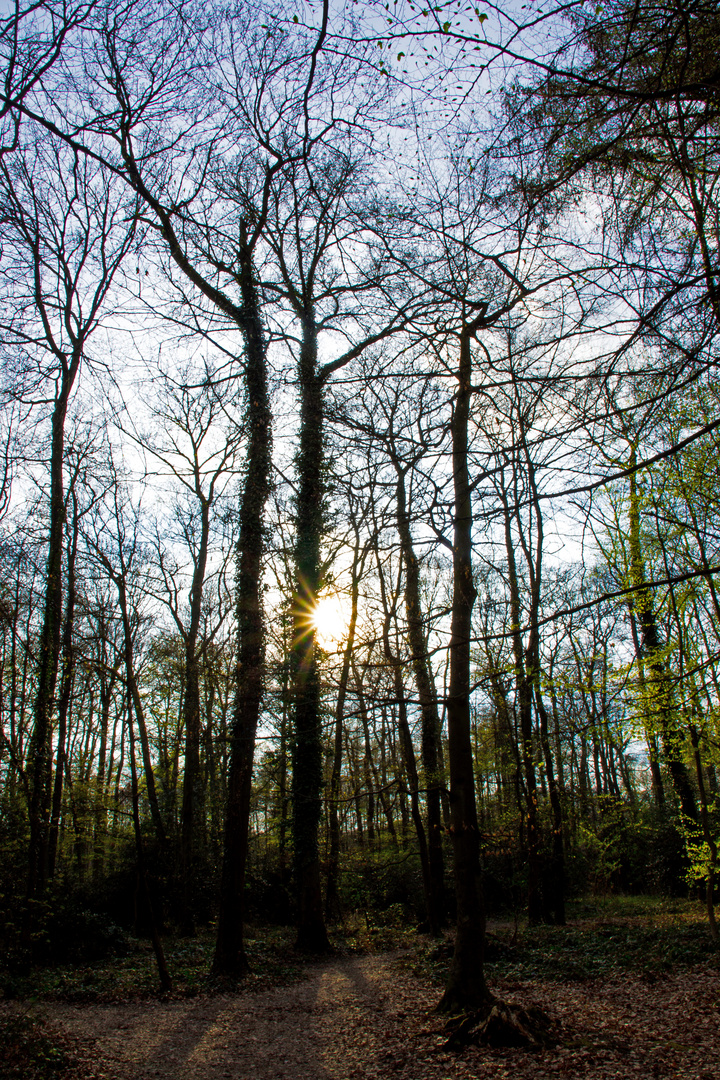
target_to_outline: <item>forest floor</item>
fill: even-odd
[[[524,931],[507,924],[491,925],[488,978],[495,995],[525,1004],[538,1003],[562,1025],[557,1047],[537,1052],[470,1047],[459,1053],[445,1048],[444,1018],[434,1012],[449,959],[449,944],[411,941],[406,930],[388,928],[376,934],[376,951],[347,953],[304,965],[297,959],[284,972],[265,970],[235,994],[188,986],[187,968],[182,990],[166,998],[131,992],[120,974],[112,991],[96,969],[94,990],[85,983],[39,987],[34,999],[0,1002],[0,1028],[22,1030],[35,1051],[32,1066],[14,1060],[0,1037],[0,1074],[21,1080],[199,1080],[468,1080],[472,1078],[535,1080],[553,1076],[593,1080],[640,1077],[682,1080],[716,1080],[720,1075],[720,959],[696,910],[676,904],[671,910],[577,917],[566,927]],[[394,937],[403,948],[387,950]]]

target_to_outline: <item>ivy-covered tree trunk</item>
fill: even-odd
[[[324,416],[323,383],[317,369],[317,334],[312,306],[302,313],[302,339],[299,362],[300,420],[300,444],[297,459],[298,489],[296,511],[295,570],[296,575],[293,614],[293,639],[291,652],[294,723],[292,795],[292,822],[295,884],[298,914],[297,947],[310,952],[326,952],[330,949],[324,920],[320,874],[318,833],[322,810],[323,756],[320,690],[313,617],[320,585],[320,548],[322,535],[324,486],[323,471],[323,438]]]
[[[243,328],[246,350],[246,377],[248,437],[247,466],[240,503],[236,593],[237,657],[234,679],[235,693],[230,733],[230,747],[218,929],[213,965],[213,974],[234,977],[242,975],[248,967],[244,949],[243,924],[244,912],[243,897],[248,851],[250,806],[255,742],[264,685],[263,619],[261,591],[264,510],[270,487],[272,436],[266,362],[266,345],[245,222],[241,226],[241,287],[243,303]]]

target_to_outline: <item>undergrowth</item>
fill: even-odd
[[[0,977],[0,995],[6,998],[60,1000],[71,1002],[112,1002],[158,996],[158,974],[152,946],[148,940],[130,938],[126,954],[94,963],[37,968],[21,976],[6,974]],[[292,982],[303,977],[303,959],[292,951],[294,932],[289,928],[272,927],[267,929],[246,928],[245,946],[252,972],[241,983],[242,989],[252,991]],[[214,935],[208,931],[191,938],[168,936],[162,941],[166,960],[173,982],[173,997],[191,997],[201,993],[228,990],[227,983],[216,983],[209,974],[215,945]]]
[[[563,982],[581,982],[633,974],[651,980],[665,976],[680,968],[695,965],[714,957],[720,962],[720,953],[714,948],[706,922],[696,906],[684,901],[654,901],[647,898],[614,898],[608,901],[577,903],[569,908],[567,927],[542,926],[534,927],[489,923],[486,963],[488,981],[546,979]],[[452,952],[452,940],[427,944],[417,951],[415,963],[418,973],[429,974],[440,986],[446,981]]]
[[[527,927],[512,921],[490,923],[486,970],[489,981],[543,978],[561,981],[604,979],[632,972],[652,979],[717,955],[699,907],[688,902],[623,897],[569,904],[567,927]],[[121,1001],[158,996],[158,977],[152,948],[148,940],[129,938],[125,953],[91,963],[36,968],[24,974],[0,971],[0,997],[33,1000],[62,1000],[70,1002]],[[298,981],[306,976],[309,958],[295,952],[293,928],[247,926],[245,942],[251,973],[236,987],[214,981],[210,975],[215,941],[210,929],[191,939],[169,935],[164,938],[165,957],[174,983],[173,998],[234,989],[250,992]],[[416,926],[399,903],[381,913],[353,912],[332,927],[331,939],[338,955],[361,954],[400,949],[407,950],[407,962],[442,985],[446,979],[452,951],[451,933],[440,942],[419,935]]]

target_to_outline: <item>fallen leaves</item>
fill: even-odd
[[[516,998],[526,1008],[537,1002],[562,1024],[559,1044],[553,1048],[533,1051],[472,1046],[458,1054],[444,1048],[446,1019],[432,1011],[439,997],[431,978],[414,975],[404,957],[385,955],[330,960],[312,967],[306,981],[253,994],[202,996],[183,1001],[74,1006],[46,1005],[47,1015],[71,1034],[94,1037],[113,1080],[153,1077],[165,1080],[335,1080],[506,1080],[542,1080],[547,1077],[570,1077],[574,1080],[630,1080],[635,1077],[681,1080],[713,1080],[720,1075],[720,1047],[717,1036],[720,973],[710,962],[683,970],[653,984],[633,973],[579,984],[532,978],[522,985],[515,978],[492,985],[499,998]]]

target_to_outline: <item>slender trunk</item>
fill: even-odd
[[[32,903],[44,893],[48,872],[48,849],[52,767],[52,715],[61,645],[63,534],[66,514],[63,486],[64,430],[69,396],[77,363],[65,371],[60,394],[56,400],[51,423],[49,534],[43,618],[38,653],[38,677],[34,711],[34,724],[28,754],[30,840],[28,854],[27,896],[29,904],[23,931],[23,938],[29,943],[32,923]]]
[[[386,656],[393,669],[394,690],[398,705],[398,726],[402,757],[409,783],[411,815],[415,828],[418,844],[426,910],[430,932],[434,937],[441,934],[443,912],[434,889],[429,848],[419,803],[419,780],[417,766],[411,734],[407,716],[407,708],[400,664],[391,652],[388,639],[386,646]]]
[[[351,781],[353,789],[353,799],[356,817],[358,846],[363,847],[364,841],[361,790],[360,770],[355,755],[353,744],[346,731],[345,736],[345,747]]]
[[[119,574],[111,571],[118,592],[124,633],[124,656],[127,685],[132,698],[132,702],[138,726],[147,794],[155,833],[160,848],[164,849],[166,845],[166,833],[159,807],[143,707],[135,674],[133,637],[128,608],[124,568]],[[110,563],[104,560],[107,567]]]
[[[195,919],[200,872],[201,852],[204,846],[200,832],[204,819],[204,787],[200,770],[200,753],[202,730],[200,691],[200,663],[198,653],[198,641],[202,611],[203,590],[208,553],[210,520],[210,504],[208,499],[199,494],[201,502],[201,520],[200,537],[190,593],[190,621],[185,640],[185,683],[183,699],[183,710],[185,725],[185,755],[182,797],[181,824],[181,849],[183,892],[182,931],[189,935],[195,934]]]
[[[372,848],[375,837],[375,795],[378,785],[373,771],[372,752],[366,702],[363,689],[362,678],[353,661],[353,671],[363,734],[364,747],[363,764],[363,773],[367,795],[367,822],[368,842]]]
[[[128,686],[128,724],[132,795],[132,806],[137,866],[138,890],[143,898],[148,918],[151,938],[157,966],[161,989],[164,992],[171,992],[173,987],[171,978],[167,967],[155,917],[147,875],[147,870],[139,814],[139,794],[136,761],[134,731],[132,708],[133,694]]]
[[[528,919],[531,926],[542,922],[544,914],[538,809],[538,801],[532,709],[534,645],[533,635],[537,632],[531,629],[527,648],[523,650],[522,640],[520,595],[511,528],[511,516],[506,496],[503,490],[505,544],[508,567],[508,582],[510,594],[511,633],[515,670],[515,695],[520,731],[520,755],[524,785],[528,873],[528,895],[527,899]]]
[[[359,584],[365,559],[359,560],[359,542],[357,542],[354,553],[351,592],[351,612],[346,643],[344,651],[335,712],[335,723],[329,806],[329,830],[330,838],[327,875],[325,910],[328,919],[341,915],[338,886],[339,874],[340,834],[339,803],[342,760],[344,720],[344,709],[351,664],[358,610]]]
[[[629,609],[630,626],[635,650],[638,669],[638,681],[643,712],[649,764],[653,794],[657,809],[664,814],[665,810],[665,797],[662,773],[660,767],[660,755],[657,737],[650,722],[649,701],[645,676],[645,667],[643,653],[638,633],[636,615],[631,603]]]
[[[428,916],[434,933],[445,923],[443,837],[441,795],[444,784],[444,771],[441,766],[442,754],[439,716],[434,682],[427,654],[420,589],[419,567],[413,544],[408,514],[404,473],[398,460],[393,456],[393,464],[397,473],[396,494],[396,517],[405,571],[404,594],[411,659],[421,712],[421,745],[426,794],[430,891]]]
[[[450,674],[447,700],[451,830],[457,914],[455,946],[448,982],[439,1006],[443,1011],[454,1012],[486,1008],[493,1000],[484,978],[485,911],[481,870],[470,722],[470,654],[472,630],[472,613],[476,596],[472,567],[472,504],[468,465],[468,428],[472,370],[470,341],[483,321],[480,317],[472,326],[464,326],[461,334],[457,390],[451,424],[454,496],[453,583],[450,649]]]
[[[283,664],[283,694],[280,733],[279,758],[279,808],[278,851],[281,879],[284,886],[288,884],[288,872],[287,843],[289,819],[288,772],[288,739],[289,717],[289,686],[288,682],[289,668],[286,658]]]
[[[540,682],[538,673],[535,686],[536,703],[540,724],[540,736],[544,759],[553,821],[552,832],[552,855],[544,890],[548,911],[556,925],[564,926],[566,921],[565,908],[565,867],[563,815],[559,788],[555,776],[552,753],[550,745],[548,717],[540,690]]]
[[[109,716],[113,687],[116,682],[117,668],[108,675],[103,675],[101,679],[100,696],[100,742],[97,768],[93,863],[92,873],[94,882],[98,883],[102,877],[106,854],[107,814],[107,743],[109,728]],[[110,750],[111,764],[114,748],[115,730],[113,732]]]
[[[76,562],[79,525],[77,501],[73,490],[74,515],[72,533],[67,562],[67,595],[62,647],[63,661],[62,665],[61,688],[58,703],[58,732],[56,754],[56,765],[52,799],[52,807],[49,836],[48,865],[48,878],[52,880],[55,873],[60,818],[61,814],[67,722],[75,671],[74,640],[74,617],[77,592],[76,581]]]

